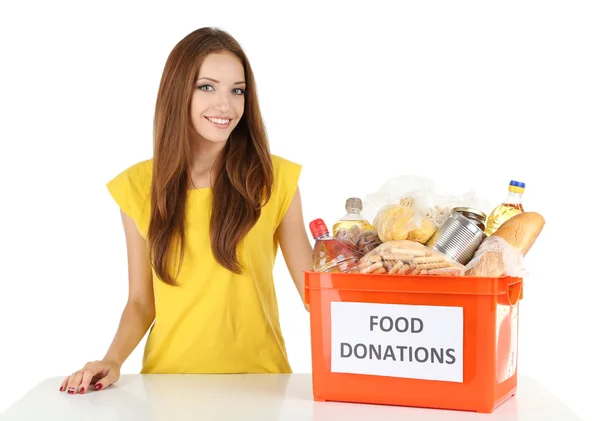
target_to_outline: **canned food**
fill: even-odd
[[[459,263],[465,265],[469,262],[485,238],[485,234],[475,222],[464,216],[461,212],[453,211],[450,216],[446,221],[434,234],[425,245],[432,248]]]
[[[457,212],[461,214],[476,223],[477,226],[483,231],[485,231],[485,224],[487,217],[485,213],[479,210],[474,208],[464,207],[457,207],[453,209],[453,212]]]

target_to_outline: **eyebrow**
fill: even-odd
[[[202,79],[205,79],[211,81],[215,83],[221,83],[218,80],[207,77],[201,77],[196,80],[198,81]],[[235,82],[234,85],[243,84],[245,84],[245,81],[237,81],[239,82]]]

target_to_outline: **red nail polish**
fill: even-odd
[[[95,390],[99,390],[103,387],[101,383],[97,383],[95,386]]]
[[[62,386],[61,385],[60,390],[61,392],[65,390],[66,389]]]
[[[80,394],[83,394],[85,390],[84,387],[81,387],[80,392]]]
[[[74,394],[74,390],[70,390],[69,389],[68,394]]]

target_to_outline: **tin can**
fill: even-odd
[[[452,210],[455,212],[461,213],[464,216],[476,223],[479,228],[483,231],[485,231],[485,224],[487,217],[485,213],[479,210],[474,208],[464,207],[457,207]]]
[[[434,234],[426,244],[430,248],[434,249],[460,264],[465,265],[469,262],[485,238],[485,234],[475,222],[464,216],[461,212],[453,211],[450,216],[446,221]]]

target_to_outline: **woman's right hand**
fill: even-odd
[[[120,365],[113,361],[100,360],[86,363],[83,368],[75,372],[71,375],[65,378],[60,387],[60,391],[67,391],[68,394],[82,394],[89,390],[90,386],[97,390],[104,389],[118,380],[120,376]]]

